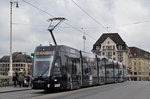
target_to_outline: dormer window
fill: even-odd
[[[118,48],[118,50],[122,50],[122,45],[119,45]]]
[[[96,50],[99,50],[100,48],[100,46],[96,46]]]

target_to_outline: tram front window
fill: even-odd
[[[34,64],[33,73],[33,77],[39,77],[37,76],[47,77],[49,74],[49,69],[51,65],[52,60],[52,56],[48,56],[50,57],[35,57],[34,60]]]

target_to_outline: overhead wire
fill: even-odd
[[[24,0],[22,1],[33,7],[39,10],[52,17],[55,17],[53,15],[38,7],[31,3]],[[65,24],[69,26],[73,29],[77,31],[82,33],[83,35],[84,32],[82,30],[78,29],[72,25],[66,22],[64,22]],[[91,39],[96,40],[95,38],[86,33],[85,34],[91,38]]]
[[[47,14],[52,17],[54,17],[54,16],[42,9],[28,2],[24,0],[22,1],[24,2],[37,9]]]
[[[112,31],[110,31],[98,21],[93,17],[86,11],[82,8],[73,0],[71,1],[82,11],[88,16],[96,23],[101,27],[107,31],[110,32]]]
[[[46,26],[42,24],[38,25],[40,24],[35,24],[23,23],[13,23],[11,24],[18,25],[24,25],[25,26],[30,25],[34,26],[32,25],[37,26],[44,27]],[[97,27],[84,27],[85,30],[89,30],[94,29]],[[59,28],[71,28],[73,27],[65,26],[59,26]],[[81,29],[81,27],[74,27],[77,29]]]

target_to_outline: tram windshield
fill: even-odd
[[[39,77],[37,76],[47,77],[49,74],[49,68],[50,68],[52,64],[52,60],[53,58],[52,57],[54,56],[41,56],[39,57],[35,57],[34,60],[33,74],[33,77]]]

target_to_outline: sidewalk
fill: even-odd
[[[3,93],[13,92],[20,91],[31,90],[31,87],[16,87],[10,86],[6,86],[4,87],[0,87],[0,94]]]

